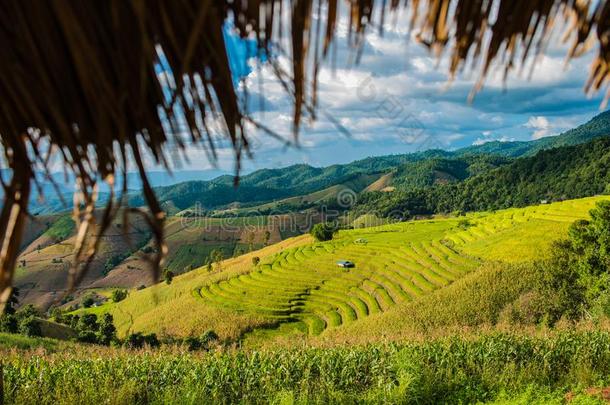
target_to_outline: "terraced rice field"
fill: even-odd
[[[398,304],[415,299],[447,285],[476,267],[486,257],[470,253],[471,247],[490,248],[486,244],[493,243],[495,247],[503,241],[518,236],[519,232],[530,232],[535,229],[550,233],[554,230],[565,228],[576,219],[585,217],[597,199],[593,198],[560,203],[500,211],[496,213],[478,213],[459,218],[447,218],[387,225],[365,229],[342,231],[332,241],[293,248],[263,259],[261,264],[248,273],[202,285],[194,291],[207,305],[215,305],[241,312],[253,313],[284,322],[300,322],[306,325],[309,334],[316,335],[329,328],[351,323],[375,313],[386,311]],[[343,269],[336,265],[336,260],[349,260],[355,263],[355,268]],[[517,238],[513,243],[521,243],[527,247],[527,241]]]
[[[294,248],[270,257],[250,273],[202,286],[196,292],[207,302],[240,311],[253,311],[271,318],[288,321],[298,321],[306,324],[310,334],[318,334],[328,327],[335,327],[361,319],[371,314],[387,310],[398,303],[413,300],[419,296],[446,285],[476,267],[477,261],[462,255],[444,244],[440,238],[427,239],[432,228],[439,237],[455,225],[455,221],[430,221],[425,229],[420,223],[392,225],[357,231],[343,232],[333,241]],[[339,268],[335,262],[341,258],[356,262],[355,268],[347,269]]]
[[[296,248],[282,252],[250,273],[201,287],[198,293],[207,301],[229,307],[239,311],[253,311],[278,319],[303,321],[311,334],[317,334],[329,327],[337,326],[364,318],[370,314],[387,310],[398,303],[412,300],[435,289],[446,285],[476,267],[476,261],[461,255],[438,240],[421,240],[424,235],[390,227],[384,227],[364,232],[346,232],[335,241]],[[341,269],[334,264],[341,257],[357,263],[354,269]],[[443,221],[438,228],[451,222]]]

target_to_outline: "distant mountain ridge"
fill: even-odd
[[[420,152],[364,158],[347,164],[338,164],[325,167],[314,167],[303,163],[276,169],[260,169],[239,178],[239,188],[234,188],[234,176],[216,170],[200,171],[177,171],[171,176],[163,172],[150,172],[149,176],[161,204],[168,212],[173,214],[197,205],[208,211],[223,210],[233,207],[252,207],[276,201],[302,197],[329,189],[339,190],[341,185],[361,184],[363,180],[372,178],[371,185],[385,175],[383,183],[386,190],[397,188],[407,189],[465,180],[472,175],[504,165],[516,158],[531,156],[542,150],[585,143],[603,136],[610,135],[610,111],[606,111],[577,127],[560,134],[531,141],[509,142],[494,141],[450,151],[434,149]],[[32,198],[31,211],[35,214],[49,214],[69,210],[72,190],[65,183],[62,175],[54,175],[60,186],[60,190],[68,206],[62,203],[48,182],[41,183],[47,197],[42,203]],[[140,192],[133,191],[129,196],[129,204],[138,206],[146,204]],[[136,174],[129,173],[130,189],[137,190],[141,186]],[[106,201],[107,195],[102,187],[100,191],[100,202]],[[353,190],[359,193],[368,187]],[[298,201],[309,201],[307,197]]]
[[[230,205],[247,206],[254,206],[272,201],[310,194],[331,187],[352,182],[362,176],[376,175],[380,178],[392,172],[389,186],[396,186],[405,188],[430,186],[440,182],[462,181],[472,175],[509,163],[511,159],[536,155],[539,151],[563,146],[578,145],[606,135],[610,135],[610,111],[606,111],[577,127],[564,132],[560,135],[547,137],[532,141],[510,142],[490,142],[480,145],[474,145],[453,151],[439,150],[430,150],[419,152],[366,158],[346,164],[317,167],[304,164],[299,164],[277,169],[261,169],[241,177],[238,188],[234,188],[234,176],[225,175],[206,181],[191,181],[154,189],[160,202],[178,212],[199,203],[206,210],[224,209]],[[133,196],[130,201],[136,205],[145,203],[140,196]]]

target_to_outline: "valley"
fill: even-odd
[[[314,224],[329,220],[338,221],[342,227],[368,227],[385,223],[478,211],[487,211],[583,197],[605,193],[610,182],[610,141],[602,135],[610,133],[610,113],[606,112],[563,134],[534,141],[478,145],[454,151],[432,150],[410,154],[373,157],[346,164],[319,168],[306,165],[296,165],[279,169],[264,169],[242,176],[238,188],[233,187],[233,176],[223,175],[207,181],[190,181],[157,187],[155,191],[168,216],[164,229],[168,251],[163,270],[181,274],[219,260],[237,256],[307,232]],[[22,243],[15,280],[22,292],[21,304],[33,304],[44,310],[57,306],[78,306],[86,296],[93,295],[97,303],[103,303],[112,289],[122,288],[133,289],[148,287],[159,281],[151,278],[147,257],[156,251],[149,229],[138,216],[130,216],[128,229],[122,229],[125,219],[119,214],[103,238],[103,242],[87,276],[69,296],[65,296],[68,272],[73,260],[74,223],[66,212],[31,216]],[[339,322],[336,315],[315,316],[300,308],[311,316],[308,327],[319,331]],[[300,300],[300,296],[322,286],[311,279],[291,299]],[[260,271],[279,266],[288,272],[291,262],[262,263]],[[458,235],[445,240],[457,245],[470,244],[469,235]],[[323,248],[312,248],[315,253],[298,252],[297,257],[321,255]],[[130,204],[141,205],[141,197],[131,193]],[[221,298],[204,289],[200,293],[216,301]],[[325,261],[335,259],[324,256],[317,268],[324,273]],[[343,315],[342,322],[355,316],[353,308]],[[291,310],[283,308],[284,316],[293,319]],[[391,301],[406,298],[399,291]],[[445,249],[454,249],[443,244],[439,253],[448,254]],[[344,246],[337,245],[334,250],[348,249],[349,243]],[[391,264],[387,261],[374,264],[382,267]],[[352,253],[367,255],[366,250]],[[211,286],[221,290],[227,286]]]
[[[608,197],[593,197],[524,208],[467,214],[459,217],[443,217],[390,224],[376,227],[341,231],[329,242],[312,242],[309,236],[300,236],[224,262],[210,272],[205,266],[175,278],[171,285],[160,284],[141,291],[132,291],[126,300],[116,304],[108,303],[92,310],[96,314],[108,312],[114,316],[120,335],[135,330],[183,335],[197,334],[211,328],[225,339],[237,339],[245,333],[247,340],[256,344],[279,337],[331,339],[335,332],[343,335],[351,330],[351,340],[363,335],[392,334],[383,319],[444,289],[489,263],[524,263],[540,257],[553,241],[565,234],[572,221],[587,217],[590,209]],[[349,260],[355,262],[355,268],[344,269],[337,266],[338,260]],[[404,331],[408,330],[409,321],[397,324]],[[260,264],[252,264],[253,257],[260,258]]]

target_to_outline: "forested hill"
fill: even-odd
[[[359,213],[376,213],[381,216],[444,213],[456,211],[482,211],[524,206],[539,203],[544,200],[555,201],[595,195],[610,191],[610,138],[601,138],[582,145],[561,147],[542,151],[533,156],[516,159],[511,163],[469,178],[464,181],[411,190],[399,190],[392,193],[373,192],[362,194],[354,210]]]
[[[256,171],[240,178],[240,186],[235,189],[233,176],[226,175],[207,181],[191,181],[155,189],[160,202],[177,210],[184,210],[198,203],[206,209],[214,209],[231,205],[250,206],[313,193],[337,185],[352,183],[363,176],[375,176],[392,175],[386,186],[404,188],[425,187],[442,183],[458,182],[470,177],[506,164],[513,158],[533,155],[542,150],[563,146],[580,144],[605,135],[610,135],[610,112],[604,112],[583,125],[565,132],[560,135],[527,142],[491,142],[454,151],[432,150],[417,153],[372,157],[342,165],[335,165],[319,168],[303,164],[276,169],[265,169]],[[129,201],[134,205],[144,204],[141,195],[135,193]]]

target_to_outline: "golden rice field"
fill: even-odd
[[[308,335],[320,335],[343,325],[353,324],[373,315],[391,311],[449,285],[488,261],[520,262],[539,257],[554,239],[560,238],[574,220],[587,217],[589,210],[604,196],[583,199],[488,213],[475,213],[464,216],[405,222],[369,228],[340,231],[331,242],[315,243],[307,236],[294,238],[238,258],[225,261],[219,271],[211,274],[202,268],[176,278],[171,286],[162,285],[132,293],[124,302],[98,307],[95,311],[109,311],[114,314],[120,332],[139,331],[186,335],[213,328],[226,338],[240,337],[246,332],[279,324],[284,325]],[[355,268],[345,269],[336,266],[337,260],[348,260],[355,263]],[[257,267],[251,264],[252,256],[259,256],[262,260]]]

